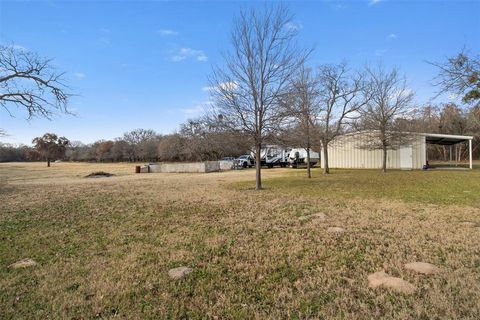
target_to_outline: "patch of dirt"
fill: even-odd
[[[409,263],[405,264],[405,268],[421,274],[422,274],[428,275],[436,273],[440,270],[434,265],[429,263],[421,262],[411,262],[413,263]]]
[[[329,227],[327,230],[327,232],[336,233],[342,233],[346,231],[344,228],[338,227]]]
[[[478,225],[474,222],[470,221],[461,221],[460,224],[464,226],[470,227],[474,227]]]
[[[410,283],[402,279],[397,277],[393,277],[387,274],[383,270],[369,275],[368,277],[369,287],[372,288],[382,287],[394,290],[394,291],[407,294],[413,294],[417,288]]]
[[[21,268],[25,268],[37,265],[37,263],[32,259],[28,258],[17,261],[9,266],[9,267],[14,269]]]
[[[299,220],[302,221],[313,220],[321,222],[323,222],[327,219],[326,218],[325,214],[321,213],[315,213],[317,214],[308,215],[299,217]]]
[[[171,269],[168,272],[169,277],[174,280],[178,280],[183,278],[187,275],[193,271],[193,269],[188,267],[182,266],[183,267],[179,267]]]
[[[96,171],[98,172],[93,172],[85,176],[86,178],[90,178],[105,177],[110,177],[115,175],[107,172],[101,171]]]

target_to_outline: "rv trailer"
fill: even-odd
[[[292,148],[289,154],[288,161],[291,167],[294,168],[307,165],[307,150],[304,148]],[[319,153],[314,151],[310,150],[310,166],[313,166],[319,162]]]
[[[288,162],[288,158],[291,148],[285,147],[278,145],[263,145],[260,153],[261,159],[261,165],[269,168],[273,168],[275,166],[285,167],[289,164]],[[252,151],[251,155],[255,160],[255,153]]]

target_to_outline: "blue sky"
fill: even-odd
[[[199,115],[209,95],[204,89],[213,64],[222,64],[221,52],[229,49],[228,38],[233,18],[240,9],[264,5],[260,2],[232,2],[90,1],[31,1],[13,2],[0,0],[0,40],[4,45],[13,43],[53,59],[58,70],[65,71],[69,85],[78,96],[72,99],[71,108],[78,116],[56,115],[52,121],[41,119],[25,120],[25,114],[14,110],[15,118],[0,110],[0,128],[5,128],[10,136],[2,138],[3,142],[30,144],[33,137],[52,132],[87,143],[102,139],[114,139],[126,131],[138,128],[153,129],[161,133],[173,132],[185,120]],[[424,61],[438,61],[456,53],[465,45],[474,53],[480,52],[480,1],[378,1],[361,1],[285,2],[295,16],[294,22],[300,30],[299,40],[304,46],[316,48],[309,62],[312,66],[323,63],[336,63],[346,59],[354,68],[379,61],[386,67],[397,66],[406,75],[409,85],[416,93],[416,103],[423,104],[432,97],[435,90],[429,83],[437,70]]]

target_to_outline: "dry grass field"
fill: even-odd
[[[304,170],[284,169],[263,170],[265,189],[259,192],[252,191],[254,171],[250,170],[203,174],[133,174],[133,164],[83,164],[55,163],[48,169],[43,163],[23,164],[0,164],[0,318],[73,319],[109,318],[156,319],[170,318],[267,319],[480,319],[480,171],[392,171],[384,175],[376,171],[335,171],[326,178],[315,168],[313,180],[304,179]],[[381,270],[410,282],[417,288],[413,294],[398,293],[389,289],[368,287],[367,275]],[[434,263],[440,272],[430,275],[420,275],[405,269],[404,264],[415,261]],[[169,279],[168,270],[179,266],[190,266],[194,271],[181,280]],[[10,268],[10,264],[25,258],[36,260],[37,265],[25,268]],[[99,169],[116,175],[106,178],[84,178],[88,174]],[[329,232],[329,227],[341,227],[345,232]]]

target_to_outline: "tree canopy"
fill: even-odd
[[[67,147],[70,143],[68,139],[64,137],[59,137],[53,133],[47,133],[40,137],[34,138],[32,142],[36,150],[44,157],[47,162],[47,166],[50,167],[51,160],[53,160],[64,157]]]

